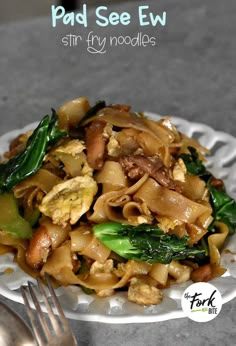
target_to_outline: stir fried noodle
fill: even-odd
[[[34,131],[20,135],[12,141],[0,164],[0,203],[2,214],[0,218],[0,253],[14,252],[16,260],[23,270],[33,276],[49,273],[59,285],[79,285],[86,292],[102,297],[110,296],[121,290],[126,291],[128,300],[141,305],[161,304],[164,289],[175,283],[206,281],[223,274],[226,270],[220,266],[220,252],[227,237],[235,231],[235,201],[227,195],[223,181],[213,176],[205,166],[205,157],[208,152],[198,141],[179,132],[168,117],[153,122],[142,113],[132,112],[129,105],[107,105],[103,100],[91,107],[86,97],[81,97],[63,105],[50,117],[46,116]]]

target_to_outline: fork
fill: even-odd
[[[21,286],[21,293],[26,307],[26,311],[30,320],[36,340],[39,346],[77,346],[77,343],[69,325],[68,321],[65,316],[61,306],[53,288],[48,274],[45,274],[46,283],[50,293],[51,301],[48,297],[41,281],[38,277],[37,280],[37,286],[41,294],[48,314],[47,318],[43,312],[35,291],[35,286],[32,282],[28,281],[28,286]],[[37,312],[38,319],[36,318],[31,306],[34,306]],[[54,311],[58,310],[57,311],[57,318]],[[27,296],[29,295],[31,299]]]

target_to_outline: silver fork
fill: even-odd
[[[42,283],[38,277],[37,280],[38,288],[42,296],[48,315],[44,314],[41,308],[40,303],[35,292],[35,287],[32,282],[28,282],[28,286],[21,286],[21,292],[26,308],[27,313],[31,323],[36,340],[39,346],[77,346],[77,343],[57,297],[53,288],[48,274],[45,274],[46,281],[50,294],[52,302],[49,300]],[[37,313],[38,319],[36,317],[33,309],[30,305],[34,305]],[[57,311],[57,317],[53,310],[53,304]],[[32,300],[33,304],[30,304]],[[31,299],[27,296],[29,295]]]

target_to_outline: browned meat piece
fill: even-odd
[[[30,243],[25,255],[26,255],[26,261],[29,266],[34,269],[40,269],[47,260],[49,253],[60,245],[66,240],[70,228],[63,228],[59,226],[52,223],[49,219],[45,219],[42,225],[39,226],[35,231],[31,239],[30,238]]]
[[[4,158],[9,159],[15,156],[19,153],[24,150],[28,139],[32,132],[33,131],[28,131],[27,133],[18,135],[18,136],[11,141],[9,147],[9,151],[5,153],[4,154]]]
[[[26,255],[26,261],[31,268],[37,269],[41,268],[43,264],[46,260],[49,254],[51,248],[52,242],[52,241],[45,226],[40,226],[34,234],[31,240],[30,239],[30,244],[27,250]]]
[[[222,191],[224,187],[224,184],[222,179],[219,179],[212,177],[210,181],[210,185],[220,191]]]
[[[90,167],[97,170],[101,169],[102,167],[103,166],[107,140],[103,134],[106,124],[104,121],[96,120],[90,124],[86,131],[86,135],[85,139],[87,152],[87,160]]]
[[[192,281],[197,282],[206,282],[210,281],[213,277],[212,268],[210,264],[206,264],[198,268],[193,271],[192,270],[191,277]]]
[[[136,180],[140,178],[145,173],[147,173],[153,178],[160,184],[165,187],[175,190],[179,191],[179,187],[170,177],[168,169],[163,162],[158,156],[146,157],[142,155],[128,155],[121,158],[120,162],[122,166],[130,178]]]

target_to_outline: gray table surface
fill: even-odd
[[[39,119],[45,114],[65,101],[83,95],[88,96],[92,103],[101,98],[109,102],[131,104],[135,110],[147,110],[165,114],[171,114],[191,120],[208,124],[216,129],[235,134],[236,85],[235,80],[236,56],[235,24],[236,2],[232,0],[223,1],[219,0],[198,1],[188,0],[161,0],[157,1],[145,1],[154,13],[167,11],[167,25],[163,27],[139,26],[137,19],[137,7],[145,3],[134,1],[112,6],[112,10],[131,12],[133,20],[130,25],[109,26],[109,28],[99,28],[95,23],[94,9],[89,12],[89,26],[85,29],[79,26],[72,27],[61,25],[52,30],[50,17],[8,24],[0,26],[1,47],[0,62],[0,113],[1,119],[0,134]],[[97,346],[122,345],[177,345],[235,345],[236,299],[223,306],[221,313],[212,322],[198,323],[185,318],[156,323],[142,324],[113,325],[74,321],[69,321],[81,345]],[[106,54],[92,54],[88,52],[85,39],[89,31],[101,36],[135,36],[139,31],[157,38],[157,46],[137,47],[125,46],[113,47],[107,46]],[[64,47],[61,42],[62,37],[71,33],[81,35],[84,40],[76,47]],[[25,318],[25,308],[0,296],[0,301],[5,301]]]

